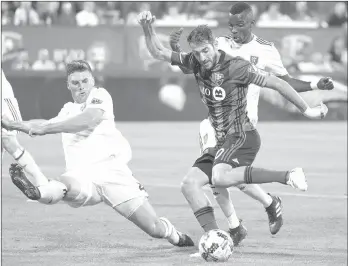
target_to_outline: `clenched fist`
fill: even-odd
[[[180,47],[179,43],[181,35],[183,31],[183,28],[178,29],[180,30],[174,30],[170,35],[170,45],[173,51],[177,51],[179,49],[180,51]]]
[[[324,77],[326,78],[321,78],[317,84],[318,89],[321,90],[330,90],[334,89],[334,85],[332,79],[328,77]]]
[[[142,26],[149,25],[147,24],[152,24],[156,19],[156,17],[152,15],[150,11],[144,11],[139,14],[137,19],[139,24]]]

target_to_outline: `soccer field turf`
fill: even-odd
[[[303,123],[259,123],[259,129],[262,139],[262,146],[255,163],[256,166],[275,169],[290,169],[298,166],[303,167],[307,175],[309,190],[305,192],[297,192],[290,187],[277,184],[262,185],[266,190],[282,197],[284,208],[284,226],[275,237],[269,233],[267,216],[262,206],[236,189],[231,189],[231,194],[238,216],[243,219],[249,233],[242,246],[235,249],[233,256],[227,263],[218,265],[293,265],[346,265],[347,261],[347,177],[347,123],[301,122]],[[92,207],[74,209],[64,204],[49,206],[27,201],[24,195],[11,183],[8,173],[8,168],[11,161],[9,156],[5,155],[2,166],[2,266],[35,265],[39,266],[118,265],[210,265],[199,258],[190,258],[189,254],[196,252],[197,248],[188,248],[182,249],[174,247],[164,240],[152,239],[125,219],[103,204]],[[116,125],[130,142],[133,150],[133,159],[130,166],[137,178],[143,183],[150,195],[150,199],[159,215],[169,218],[179,230],[189,233],[197,244],[203,232],[180,191],[181,180],[198,155],[198,121],[189,123],[121,123]],[[59,135],[32,138],[21,134],[20,141],[32,154],[45,173],[51,179],[64,172],[63,154]],[[227,230],[227,224],[220,209],[216,207],[216,216],[221,227]],[[218,207],[210,192],[206,190],[214,205]]]

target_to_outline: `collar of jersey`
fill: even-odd
[[[213,67],[214,68],[210,70],[213,71],[215,71],[217,67],[218,68],[224,60],[225,59],[226,53],[222,50],[219,49],[218,51],[221,53],[218,63]]]

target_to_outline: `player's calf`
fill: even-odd
[[[11,155],[24,170],[27,173],[34,178],[37,185],[43,185],[48,183],[48,180],[41,171],[39,167],[37,165],[33,158],[28,151],[27,151],[19,144],[15,135],[5,134],[2,137],[2,143],[4,147],[5,150]]]
[[[192,167],[183,180],[181,186],[181,190],[183,194],[188,202],[196,218],[203,229],[206,232],[213,229],[218,229],[218,227],[212,205],[209,199],[206,195],[202,187],[208,183],[208,177],[201,169],[197,167]]]
[[[260,168],[249,166],[243,166],[234,168],[230,165],[226,163],[220,163],[213,166],[212,180],[212,184],[217,187],[225,187],[236,186],[244,183],[247,184],[255,184],[270,183],[275,182],[291,186],[294,188],[304,191],[308,189],[306,178],[302,168],[296,168],[289,171],[277,171]]]
[[[192,240],[189,236],[178,231],[171,223],[168,219],[164,218],[158,218],[152,206],[145,197],[139,197],[120,204],[124,206],[117,206],[115,209],[123,215],[130,212],[124,211],[130,208],[126,206],[134,205],[131,201],[138,202],[142,202],[142,204],[127,218],[145,232],[152,237],[157,238],[163,238],[167,239],[170,243],[176,246],[182,247],[189,246],[193,246],[194,244]],[[139,200],[142,199],[142,201]]]

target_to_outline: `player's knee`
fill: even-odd
[[[164,236],[163,232],[162,231],[164,230],[161,230],[162,226],[162,221],[161,223],[160,219],[155,220],[154,222],[147,232],[148,234],[149,235],[154,238],[163,238]]]
[[[41,194],[41,198],[37,201],[43,204],[50,205],[56,204],[57,203],[64,198],[67,192],[67,188],[63,183],[53,180],[46,185],[40,186],[39,189]]]
[[[198,188],[202,186],[201,181],[200,183],[199,177],[194,173],[196,172],[191,170],[184,178],[181,183],[181,192],[184,194],[189,193],[190,190]]]
[[[232,171],[233,170],[232,166],[222,163],[218,163],[220,164],[215,165],[212,170],[212,185],[216,186],[217,187],[224,187],[224,186],[225,181],[228,177],[229,183],[233,182],[234,177]],[[235,185],[239,184],[237,183],[237,181]]]

